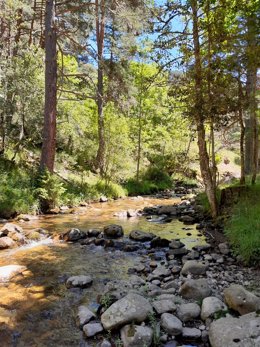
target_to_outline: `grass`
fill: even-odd
[[[250,264],[259,264],[260,254],[260,183],[254,186],[250,186],[248,191],[232,209],[232,215],[225,227],[225,233],[227,236],[235,254],[241,256],[245,263]]]
[[[259,264],[260,254],[260,175],[257,178],[256,186],[249,185],[250,178],[246,179],[248,189],[246,191],[239,200],[230,210],[231,217],[226,222],[224,232],[227,237],[235,255],[240,256],[246,264],[250,264],[255,265]],[[203,207],[204,213],[209,214],[210,212],[210,208],[208,200],[204,192],[199,194],[196,199],[198,204]],[[227,187],[226,185],[219,188],[217,192],[217,198],[220,202],[221,189]],[[239,185],[239,181],[235,181],[228,187],[235,187]]]

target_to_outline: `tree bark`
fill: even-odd
[[[44,117],[43,140],[40,165],[41,170],[47,169],[49,172],[53,173],[54,169],[55,154],[56,148],[56,124],[57,102],[57,36],[55,24],[55,0],[46,0],[45,32],[45,98]]]
[[[212,217],[216,218],[218,214],[218,207],[216,195],[216,190],[215,190],[211,172],[210,167],[209,157],[206,144],[205,124],[204,115],[203,105],[202,76],[201,56],[199,36],[198,19],[198,9],[197,0],[192,0],[191,3],[193,24],[193,28],[192,32],[193,36],[194,52],[195,65],[194,69],[195,77],[194,91],[195,95],[195,118],[197,126],[198,145],[199,151],[200,168],[203,181],[205,186],[205,190],[208,198],[211,210]]]
[[[255,182],[258,168],[258,124],[256,112],[257,107],[256,96],[257,69],[256,62],[255,50],[257,45],[256,39],[257,35],[257,22],[255,13],[250,13],[247,18],[247,30],[246,34],[247,46],[247,73],[246,90],[248,102],[247,112],[247,116],[245,122],[245,164],[246,174],[252,174],[252,184],[256,183]]]
[[[245,185],[245,129],[243,113],[243,103],[244,105],[243,98],[243,92],[241,80],[241,76],[239,74],[238,87],[238,98],[239,96],[238,104],[238,115],[240,127],[240,176],[240,183],[241,185]]]
[[[99,0],[95,0],[96,20],[96,38],[98,54],[98,72],[97,95],[98,119],[98,149],[96,159],[96,166],[99,170],[102,177],[104,175],[105,165],[105,154],[106,150],[105,133],[104,110],[104,86],[103,75],[104,77],[103,68],[103,59],[104,41],[105,19],[105,5],[104,0],[101,0],[101,3],[99,3]]]

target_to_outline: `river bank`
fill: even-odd
[[[118,201],[113,212],[108,208],[107,212],[95,210],[78,216],[77,224],[72,215],[49,217],[47,223],[55,237],[48,245],[41,244],[34,248],[24,248],[4,251],[1,261],[1,266],[15,265],[26,266],[8,282],[1,284],[1,340],[4,346],[119,346],[180,346],[184,345],[197,346],[221,346],[215,341],[225,334],[211,332],[214,319],[227,315],[227,325],[232,324],[231,315],[237,317],[240,304],[231,308],[224,303],[227,299],[223,291],[235,284],[241,284],[258,295],[259,275],[255,269],[243,267],[232,255],[228,245],[222,242],[220,246],[211,240],[213,225],[200,219],[201,215],[187,199],[182,201],[180,199],[173,201],[167,199],[151,201],[132,199],[131,210],[140,210],[142,204],[142,216],[126,217],[124,211],[129,210],[129,201]],[[132,309],[139,312],[141,317],[124,317]],[[204,306],[210,303],[213,310],[206,318]],[[77,279],[71,280],[71,276],[87,276],[85,284]],[[36,221],[22,223],[23,227],[31,229]],[[246,346],[229,340],[231,346]],[[72,223],[75,228],[69,232],[64,232]],[[117,223],[118,227],[108,227],[112,221]],[[56,222],[65,217],[64,226]],[[82,228],[87,219],[89,227]],[[112,323],[119,316],[122,321]],[[213,337],[214,341],[209,340],[209,332]],[[256,306],[259,299],[253,297]],[[118,312],[111,316],[110,310]],[[251,301],[253,294],[248,295]],[[258,341],[256,335],[253,341]],[[141,299],[142,305],[137,304]],[[149,308],[144,312],[143,307]],[[94,219],[99,221],[95,224]]]

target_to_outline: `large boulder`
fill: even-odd
[[[230,308],[238,312],[242,315],[252,312],[260,310],[260,298],[248,291],[242,286],[237,284],[234,284],[224,290],[224,295],[225,301],[229,308]]]
[[[253,347],[260,346],[260,316],[256,313],[251,313],[242,316],[238,318],[228,317],[219,319],[215,321],[210,325],[209,332],[209,336],[210,342],[212,347]]]
[[[105,226],[104,229],[104,235],[109,238],[119,238],[123,236],[124,234],[122,226],[114,224],[110,224],[112,225]]]
[[[121,339],[123,343],[123,347],[142,347],[147,346],[145,347],[150,347],[152,343],[153,333],[152,329],[150,327],[144,326],[131,325],[127,325],[122,328],[120,332],[121,334]]]
[[[114,303],[103,313],[101,317],[101,321],[103,325],[106,330],[111,330],[133,322],[140,323],[144,321],[147,317],[147,316],[153,312],[153,308],[147,299],[138,294],[133,293],[129,293],[129,294]]]
[[[201,311],[201,318],[202,320],[206,320],[208,318],[213,317],[215,313],[222,311],[226,311],[227,309],[226,305],[222,302],[219,298],[211,296],[203,299]]]
[[[92,285],[93,281],[93,280],[90,276],[80,275],[78,276],[74,276],[70,277],[67,279],[66,284],[67,288],[77,287],[82,288],[86,288]]]
[[[154,234],[141,231],[137,230],[132,230],[129,236],[131,240],[132,238],[133,240],[143,242],[150,241],[156,237]]]
[[[186,281],[185,281],[183,285],[181,286],[180,291],[181,296],[186,299],[198,300],[203,299],[211,295],[211,290],[206,279],[199,279],[193,280],[195,279],[190,279]]]
[[[174,336],[179,335],[181,334],[183,329],[182,322],[175,316],[169,313],[163,313],[161,317],[161,326],[165,331],[167,333]]]
[[[13,240],[12,238],[5,236],[4,237],[0,237],[0,250],[3,249],[11,248],[16,246],[16,244]]]
[[[208,263],[207,265],[206,263],[194,260],[189,260],[187,261],[186,261],[181,271],[181,274],[186,275],[190,274],[188,273],[195,275],[201,275],[205,274],[208,267]]]
[[[19,226],[17,224],[11,223],[6,223],[0,230],[0,237],[3,236],[8,236],[8,234],[12,232],[13,233],[23,233],[23,229]]]

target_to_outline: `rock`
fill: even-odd
[[[197,339],[201,337],[201,331],[199,329],[195,328],[184,327],[182,332],[182,336],[185,338],[190,339]],[[223,345],[222,347],[224,347]]]
[[[167,253],[167,255],[168,257],[172,255],[175,257],[181,257],[187,254],[188,254],[189,251],[184,247],[176,249],[170,249]]]
[[[100,347],[112,347],[111,343],[107,340],[103,340],[99,346]]]
[[[129,236],[131,240],[132,238],[133,240],[143,242],[150,241],[156,237],[154,234],[141,231],[137,230],[132,230]]]
[[[180,291],[181,296],[186,299],[200,300],[211,295],[211,290],[206,279],[201,279],[193,280],[195,279],[190,279],[186,281],[185,281],[183,285],[181,286]]]
[[[16,244],[10,237],[4,236],[5,237],[1,237],[0,240],[0,250],[3,249],[11,248],[16,246]]]
[[[7,235],[11,232],[14,232],[23,233],[23,229],[19,226],[13,223],[6,223],[0,230],[0,237],[3,236],[9,236]]]
[[[196,318],[200,315],[200,307],[198,304],[194,303],[189,303],[185,304],[181,304],[177,309],[177,313],[176,311],[178,317],[182,322],[186,322],[192,320]]]
[[[102,231],[98,229],[91,229],[87,230],[87,236],[90,237],[98,237],[101,233]]]
[[[195,223],[195,219],[193,217],[186,215],[185,215],[180,218],[179,219],[180,221],[187,225],[193,224]]]
[[[38,218],[38,216],[26,214],[21,214],[19,215],[18,215],[16,219],[19,221],[21,220],[24,221],[28,221],[37,220]]]
[[[14,241],[19,243],[20,244],[24,244],[25,242],[25,237],[22,233],[16,232],[11,232],[8,234],[8,238],[9,237]]]
[[[151,248],[153,248],[162,247],[162,248],[170,246],[169,245],[170,241],[166,239],[158,237],[155,237],[151,242]]]
[[[212,347],[255,347],[260,346],[260,317],[255,313],[251,313],[242,316],[238,318],[228,317],[219,319],[215,321],[210,325],[209,332],[209,336],[210,342]]]
[[[72,228],[72,229],[63,235],[63,239],[66,241],[76,242],[77,241],[86,237],[86,233],[75,228]]]
[[[153,269],[152,275],[155,277],[161,277],[170,276],[171,272],[170,270],[163,266],[158,266],[154,271]]]
[[[101,202],[107,202],[108,200],[109,199],[105,196],[101,196],[99,200]]]
[[[126,252],[134,252],[138,250],[139,250],[139,246],[135,244],[127,244],[125,245],[124,246],[123,251]]]
[[[153,306],[157,314],[162,314],[168,312],[174,312],[176,310],[176,306],[172,300],[168,299],[165,299],[161,300],[157,300],[153,302]]]
[[[35,241],[37,241],[41,240],[43,236],[39,232],[32,230],[28,232],[26,232],[26,236],[28,240]]]
[[[229,308],[230,308],[238,312],[242,315],[246,314],[251,312],[260,310],[260,298],[248,291],[242,286],[237,284],[234,284],[224,290],[224,295],[225,301]]]
[[[201,252],[205,251],[205,252],[211,249],[212,246],[209,244],[205,244],[203,245],[197,245],[193,247],[193,249],[199,252]]]
[[[222,253],[224,255],[228,255],[230,251],[229,247],[227,243],[220,243],[218,246],[220,253]]]
[[[84,334],[88,337],[92,337],[99,333],[103,331],[103,328],[101,324],[99,323],[91,323],[87,324],[83,326],[83,330]]]
[[[111,238],[119,238],[123,236],[124,234],[122,226],[114,224],[112,224],[105,227],[104,228],[104,233],[106,237]]]
[[[78,308],[77,321],[78,326],[81,328],[86,324],[92,319],[96,317],[94,313],[92,311],[88,310],[90,309],[86,306],[83,305]]]
[[[148,347],[152,345],[153,332],[151,328],[146,326],[128,325],[127,325],[122,328],[120,332],[121,334],[121,338],[124,347],[144,347],[144,346]]]
[[[186,261],[181,271],[181,274],[184,275],[188,275],[189,273],[195,275],[201,275],[205,274],[207,269],[208,269],[208,265],[205,263],[194,260],[189,260],[187,261]]]
[[[26,270],[26,268],[25,266],[17,265],[6,265],[8,266],[4,266],[0,267],[0,283],[7,282],[12,279],[15,275],[19,274]]]
[[[101,317],[101,321],[105,329],[108,330],[114,329],[126,324],[134,322],[139,323],[143,322],[149,314],[153,312],[152,306],[147,299],[138,294],[133,293],[129,293],[129,294],[114,303],[103,313]]]
[[[161,317],[161,327],[169,334],[174,336],[179,335],[181,334],[183,329],[182,324],[182,322],[175,316],[169,313],[163,313]]]
[[[169,248],[173,249],[177,249],[181,248],[185,246],[185,244],[178,240],[171,240],[170,245],[169,243]]]
[[[129,218],[138,216],[138,212],[139,211],[135,210],[129,209],[131,210],[127,210],[127,217]]]
[[[89,276],[82,275],[78,276],[73,276],[69,278],[68,279],[66,283],[67,288],[75,287],[86,288],[90,286],[93,282],[92,278]]]
[[[176,216],[177,214],[177,209],[175,205],[165,205],[163,206],[159,206],[158,211],[157,209],[157,214],[160,215],[164,215],[162,214]]]
[[[215,297],[211,296],[213,297],[208,297],[203,299],[201,310],[201,319],[205,321],[206,319],[214,316],[214,314],[220,311],[224,311],[227,310],[227,306],[219,299],[216,297]]]

